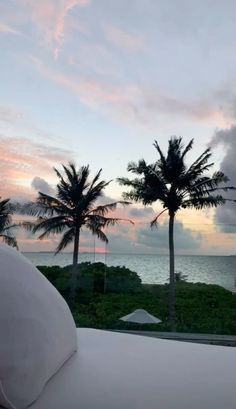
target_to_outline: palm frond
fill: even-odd
[[[189,168],[187,173],[192,180],[195,175],[195,179],[198,176],[202,175],[205,171],[209,170],[214,164],[213,162],[209,162],[210,157],[211,159],[212,153],[210,148],[207,148],[192,164]]]
[[[229,190],[234,190],[236,189],[232,186],[226,185],[226,184],[229,180],[229,178],[223,173],[219,171],[213,174],[212,177],[202,176],[204,177],[199,177],[196,182],[191,185],[186,189],[181,194],[183,198],[187,196],[197,195],[197,194],[201,196],[206,195],[206,196],[210,194],[219,190],[225,191],[226,192]]]
[[[20,226],[24,228],[25,230],[30,232],[34,232],[35,224],[35,222],[31,221],[24,221],[20,223]]]
[[[4,228],[4,232],[6,232],[17,228],[21,227],[22,223],[20,221],[19,223],[15,223],[7,226]]]
[[[93,189],[96,183],[99,179],[101,175],[102,169],[100,169],[93,179],[90,185],[90,190]]]
[[[38,218],[37,222],[35,222],[32,232],[35,233],[41,230],[45,230],[44,231],[39,237],[39,239],[42,239],[49,236],[51,234],[58,234],[62,232],[67,228],[70,227],[71,222],[64,217],[66,216],[58,216],[50,218],[44,217]]]
[[[13,236],[8,235],[4,234],[0,234],[0,238],[1,238],[3,242],[10,246],[15,248],[18,249],[17,241],[15,237]]]
[[[0,200],[0,210],[1,212],[5,212],[5,211],[10,209],[10,199],[8,198],[6,199],[4,199]]]
[[[68,166],[64,165],[62,165],[62,166],[67,177],[67,184],[69,183],[72,187],[74,183],[77,182],[78,179],[76,170],[75,165],[73,162],[69,162]]]
[[[12,219],[11,215],[7,214],[1,214],[0,217],[0,232],[4,230],[9,226],[12,224]]]
[[[0,201],[0,232],[3,230],[12,223],[12,215],[13,211],[10,206],[10,199],[5,199]]]
[[[55,197],[46,194],[41,192],[39,192],[38,197],[35,203],[28,204],[28,208],[26,208],[26,212],[28,210],[27,214],[33,216],[39,217],[42,216],[46,216],[50,217],[55,215],[59,213],[66,214],[70,211],[70,208],[65,205],[62,201]]]
[[[182,161],[183,160],[187,153],[192,149],[194,141],[194,139],[191,139],[190,141],[183,150],[181,157]]]
[[[9,245],[18,248],[16,239],[12,233],[11,235],[11,231],[20,225],[16,224],[17,223],[12,224],[12,215],[14,210],[14,206],[10,203],[10,199],[2,199],[4,200],[0,200],[0,236],[3,241],[4,242]]]
[[[97,228],[95,232],[92,233],[98,237],[98,239],[99,239],[104,242],[107,243],[108,243],[108,239],[106,235],[101,229]]]
[[[155,139],[153,146],[154,144],[154,146],[157,150],[159,154],[162,165],[162,167],[165,167],[166,165],[166,159],[157,141]]]
[[[118,178],[118,182],[122,185],[127,186],[133,188],[128,192],[124,192],[122,195],[124,199],[128,201],[141,202],[145,205],[150,204],[157,200],[165,201],[166,196],[168,192],[168,190],[161,176],[159,171],[155,169],[155,165],[150,165],[143,174],[143,178],[136,178],[132,180],[125,178]]]
[[[159,218],[162,214],[168,210],[166,207],[165,209],[158,214],[158,215],[151,221],[150,226],[152,230],[154,227],[157,227],[157,222]]]
[[[138,161],[138,163],[133,162],[129,162],[127,168],[127,170],[133,173],[138,175],[142,174],[147,167],[147,165],[144,159],[142,159]]]
[[[118,201],[116,202],[110,203],[103,205],[98,206],[95,208],[89,211],[88,214],[92,214],[91,213],[101,216],[99,215],[104,216],[110,212],[110,211],[114,211],[117,207],[117,205],[122,204],[120,205],[127,206],[131,204],[131,202],[127,201]]]
[[[106,217],[101,215],[95,214],[88,214],[86,218],[85,224],[90,230],[91,226],[93,229],[99,228],[103,228],[116,225],[117,223],[122,222],[120,221],[127,222],[133,224],[135,223],[130,219],[122,218],[110,217]]]
[[[213,208],[219,206],[217,205],[222,205],[225,203],[225,199],[223,196],[219,195],[213,196],[210,195],[206,197],[194,197],[189,200],[185,200],[182,205],[183,208],[193,208],[199,210],[203,209],[204,208]]]
[[[79,200],[79,199],[82,194],[83,190],[87,189],[89,185],[87,182],[87,179],[89,175],[89,166],[85,166],[80,168],[77,173],[74,163],[70,163],[66,166],[62,165],[65,175],[67,179],[55,168],[54,169],[59,179],[59,183],[57,185],[57,196],[59,200],[69,207],[73,207],[74,203]]]
[[[71,228],[64,233],[62,238],[56,249],[55,254],[57,254],[67,247],[73,240],[74,238],[74,228]]]

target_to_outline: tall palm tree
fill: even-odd
[[[75,296],[76,284],[78,272],[78,262],[80,238],[80,233],[83,228],[87,228],[102,241],[109,242],[103,230],[106,226],[113,225],[123,219],[108,217],[109,212],[115,210],[119,203],[125,205],[129,203],[124,201],[110,203],[105,205],[96,205],[98,199],[102,197],[104,190],[110,183],[100,179],[101,169],[90,182],[89,177],[90,173],[89,166],[82,166],[77,170],[73,163],[69,163],[67,166],[63,165],[64,175],[56,169],[54,169],[59,180],[56,189],[56,197],[39,192],[35,205],[31,206],[30,211],[31,215],[37,216],[37,221],[32,224],[28,223],[28,227],[35,233],[43,229],[43,233],[39,237],[40,240],[52,234],[58,234],[63,233],[62,237],[56,249],[56,253],[60,252],[64,249],[71,243],[73,243],[73,271],[71,279],[71,296],[72,304]]]
[[[10,199],[3,199],[5,200],[0,200],[0,236],[1,240],[10,246],[14,247],[18,249],[16,238],[12,235],[11,230],[17,225],[13,225],[12,222],[13,207],[10,203]]]
[[[234,188],[225,184],[230,180],[223,173],[219,171],[210,175],[208,172],[214,164],[209,161],[212,154],[210,149],[206,149],[189,167],[186,163],[186,156],[193,146],[193,138],[185,147],[181,138],[174,137],[169,140],[167,155],[165,156],[157,142],[153,142],[159,157],[155,163],[147,164],[143,159],[136,163],[132,162],[128,164],[127,170],[138,176],[132,180],[128,178],[119,178],[118,180],[121,185],[131,187],[130,191],[123,194],[123,197],[127,200],[132,200],[136,202],[141,202],[145,205],[151,204],[158,201],[162,204],[163,209],[155,218],[151,223],[151,227],[155,226],[161,214],[168,211],[169,219],[169,294],[169,320],[171,331],[176,331],[175,316],[175,273],[174,240],[174,223],[177,212],[181,209],[193,208],[198,209],[213,207],[224,204],[226,199],[216,191],[226,191]]]

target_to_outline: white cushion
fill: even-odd
[[[39,397],[46,383],[71,356],[77,350],[77,338],[75,325],[68,306],[58,292],[40,272],[21,254],[8,246],[0,245],[0,406],[11,409],[24,409]]]
[[[79,350],[66,363],[48,383],[37,401],[29,409],[236,409],[236,375],[235,348],[210,345],[204,345],[184,342],[156,339],[148,337],[85,328],[80,328],[78,332],[79,338]]]

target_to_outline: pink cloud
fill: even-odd
[[[6,24],[0,22],[0,33],[9,34],[13,34],[19,36],[23,36],[23,33],[22,33],[14,28]]]
[[[149,121],[156,116],[167,115],[170,117],[180,117],[201,122],[215,122],[215,126],[227,126],[227,119],[225,114],[221,108],[217,104],[217,103],[210,98],[189,99],[161,94],[150,88],[136,87],[134,89],[134,93],[132,97],[132,102],[130,106],[130,111],[134,113],[134,118],[139,121],[142,120]]]
[[[30,60],[34,65],[39,72],[46,77],[51,80],[69,89],[73,92],[79,95],[80,100],[86,105],[93,108],[103,105],[114,103],[121,103],[127,100],[127,96],[124,94],[123,89],[110,83],[94,80],[96,79],[89,79],[73,78],[73,77],[56,71],[48,67],[36,58],[31,56]]]
[[[136,34],[128,32],[116,27],[110,27],[105,30],[105,33],[107,41],[119,47],[127,49],[136,51],[142,49],[144,46],[144,41],[143,37],[139,34]]]
[[[31,12],[31,17],[33,22],[37,27],[41,35],[48,45],[52,46],[53,48],[54,57],[57,58],[59,54],[62,44],[65,38],[68,27],[66,23],[67,16],[72,9],[79,6],[87,6],[90,2],[90,0],[42,0],[38,1],[32,0],[23,0],[24,2],[29,8]]]
[[[9,106],[2,106],[1,104],[0,109],[0,121],[4,122],[17,124],[17,125],[26,123],[27,121],[27,119],[25,115],[21,111],[17,110],[16,109]]]
[[[73,156],[70,151],[55,147],[45,146],[41,144],[37,144],[32,142],[26,138],[0,136],[0,177],[1,187],[0,196],[4,197],[21,196],[32,197],[35,193],[31,186],[32,179],[36,176],[40,176],[50,180],[55,177],[54,176],[52,168],[71,159]]]
[[[65,0],[62,4],[61,9],[58,14],[55,25],[54,36],[55,41],[59,43],[64,39],[65,29],[65,22],[67,14],[74,8],[77,6],[84,6],[89,4],[90,0]]]
[[[41,139],[52,140],[59,139],[61,138],[40,128],[35,124],[33,119],[26,113],[11,106],[0,105],[0,124],[7,129],[7,133],[10,130],[15,132],[16,129],[19,135],[19,129],[24,135],[26,131],[31,134],[31,135]]]
[[[30,55],[30,61],[40,73],[49,79],[68,89],[79,96],[81,102],[90,108],[106,114],[111,115],[118,119],[136,126],[140,126],[146,129],[154,129],[158,127],[160,117],[182,118],[190,121],[210,123],[216,126],[226,127],[228,123],[228,117],[222,109],[211,98],[205,99],[183,99],[178,97],[158,94],[158,90],[156,91],[148,87],[140,85],[130,84],[120,86],[109,82],[89,78],[75,77],[55,70],[47,66],[38,59]]]

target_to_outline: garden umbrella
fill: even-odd
[[[130,322],[142,324],[156,324],[161,323],[161,320],[158,318],[148,313],[146,310],[142,309],[138,309],[133,312],[127,315],[120,318],[120,320],[127,322]]]

